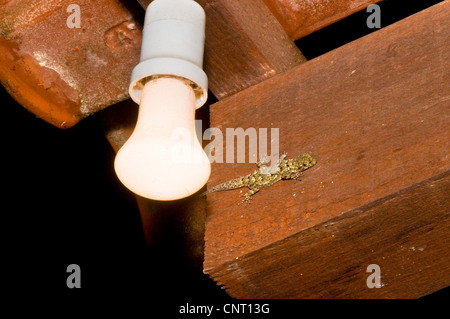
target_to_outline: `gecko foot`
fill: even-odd
[[[251,198],[252,200],[251,196],[249,196],[246,194],[242,195],[240,195],[244,197],[244,198],[239,204],[238,202],[238,206],[242,204],[244,204],[246,207],[249,203],[250,205]]]

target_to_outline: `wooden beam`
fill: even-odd
[[[0,1],[0,82],[17,102],[40,118],[59,128],[70,128],[86,117],[111,105],[127,99],[129,81],[132,69],[139,61],[139,53],[142,36],[140,26],[131,7],[125,6],[118,0],[97,1],[81,0],[75,4],[80,8],[80,26],[72,28],[66,23],[75,17],[69,1],[27,0]]]
[[[450,232],[448,196],[450,192],[450,178],[447,173],[380,200],[299,232],[291,236],[248,254],[240,256],[238,260],[227,262],[214,269],[214,279],[225,286],[230,294],[235,297],[252,298],[417,298],[444,288],[450,284],[448,248],[450,241]],[[381,288],[369,289],[366,283],[369,275],[367,267],[374,264],[379,265],[381,272]]]
[[[279,22],[289,37],[293,40],[299,39],[349,16],[366,8],[372,4],[378,3],[382,0],[340,0],[336,1],[320,0],[311,0],[307,1],[303,0],[298,1],[282,0],[257,0],[253,2],[264,2],[269,9]],[[142,7],[146,8],[152,0],[138,0]]]
[[[208,216],[206,225],[204,270],[233,296],[241,298],[376,297],[415,298],[450,285],[450,256],[449,145],[450,77],[450,32],[447,26],[450,16],[450,2],[446,1],[301,65],[290,71],[272,78],[211,106],[211,127],[280,128],[280,149],[292,156],[308,151],[317,157],[318,164],[306,172],[301,182],[283,181],[257,193],[249,206],[239,205],[239,190],[208,194]],[[253,172],[254,164],[214,164],[209,186]],[[370,289],[366,286],[367,268],[371,263],[381,266],[382,288]]]
[[[205,8],[206,16],[206,35],[204,69],[208,76],[210,90],[218,99],[222,99],[280,73],[284,72],[301,63],[307,61],[302,54],[267,7],[262,1],[246,0],[197,0]],[[140,3],[145,9],[151,1],[141,0]]]
[[[299,39],[325,27],[367,7],[372,4],[380,2],[382,0],[339,0],[335,1],[321,0],[298,1],[282,0],[263,0],[290,37],[295,40]]]

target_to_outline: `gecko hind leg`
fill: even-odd
[[[242,195],[240,195],[244,197],[244,198],[238,205],[244,204],[247,205],[249,204],[252,198],[250,197],[253,195],[260,190],[258,189],[250,189],[248,192]]]

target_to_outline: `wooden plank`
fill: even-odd
[[[337,1],[319,0],[311,0],[307,1],[303,0],[298,1],[284,0],[259,0],[253,2],[264,2],[269,9],[279,22],[285,31],[291,39],[296,40],[310,34],[366,8],[370,5],[380,2],[382,0],[341,0]],[[152,0],[137,0],[145,9]]]
[[[232,296],[258,298],[417,298],[444,288],[450,284],[448,248],[450,241],[450,230],[448,196],[450,192],[450,177],[448,173],[411,188],[400,192],[364,207],[304,230],[264,248],[242,256],[239,260],[225,263],[214,270],[214,279],[224,285]],[[366,282],[369,275],[367,267],[373,264],[379,265],[381,272],[381,289],[368,289]]]
[[[238,190],[208,195],[208,215],[206,227],[204,271],[221,284],[235,297],[417,297],[450,284],[449,200],[448,195],[450,104],[449,28],[450,5],[448,1],[439,4],[252,87],[211,107],[211,127],[280,128],[280,149],[292,156],[308,151],[317,157],[318,164],[306,172],[301,182],[283,181],[259,192],[248,207],[235,205],[241,200]],[[252,172],[255,164],[214,164],[209,186]],[[385,286],[380,289],[368,289],[365,285],[367,263],[380,265]]]
[[[98,111],[128,98],[128,86],[132,69],[138,63],[141,40],[141,28],[131,8],[124,6],[122,2],[117,0],[97,1],[81,0],[76,2],[80,9],[80,27],[68,28],[67,21],[74,17],[73,9],[68,11],[71,1],[23,0],[12,0],[0,2],[0,82],[17,102],[33,113],[47,122],[59,128],[70,128],[86,117]]]
[[[320,0],[304,1],[276,0],[263,0],[281,24],[287,33],[291,38],[296,40],[301,38],[327,26],[367,7],[372,4],[380,2],[382,0],[340,0],[336,1]]]
[[[206,35],[204,69],[208,76],[210,90],[218,99],[222,99],[280,73],[288,70],[306,60],[302,54],[285,32],[279,23],[262,1],[246,0],[199,0],[198,2],[204,7],[206,14]],[[145,8],[152,1],[140,1],[141,5]]]

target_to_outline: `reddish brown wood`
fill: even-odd
[[[0,45],[3,52],[0,71],[0,81],[15,99],[29,110],[53,125],[63,128],[71,127],[83,118],[104,108],[127,98],[127,86],[131,70],[138,60],[141,35],[141,31],[131,12],[118,1],[110,0],[98,6],[89,1],[79,1],[82,17],[82,27],[78,29],[68,29],[65,24],[69,14],[66,10],[67,6],[55,1],[9,1],[1,5]],[[207,13],[207,38],[205,62],[205,69],[209,76],[211,91],[220,99],[237,92],[305,61],[301,54],[262,1],[244,0],[200,0]],[[296,4],[279,0],[264,0],[292,38],[297,38],[307,32],[311,32],[351,13],[374,1],[345,1],[324,5],[322,0],[300,2]],[[144,8],[151,0],[138,0]],[[92,23],[94,15],[104,17]],[[106,7],[109,13],[106,17],[103,13]]]
[[[449,261],[450,229],[448,195],[450,191],[450,178],[447,173],[380,200],[299,232],[291,236],[243,256],[239,256],[238,260],[227,262],[214,269],[213,279],[224,285],[232,296],[258,298],[417,298],[444,288],[450,284]],[[366,282],[368,276],[367,267],[372,264],[380,265],[381,272],[381,288],[368,289]]]
[[[280,150],[291,156],[308,151],[317,157],[318,164],[306,172],[301,182],[283,181],[259,192],[248,207],[238,206],[239,190],[210,194],[205,240],[204,271],[225,287],[233,297],[360,297],[418,297],[450,284],[450,258],[448,178],[450,163],[448,151],[450,98],[449,30],[446,26],[450,18],[450,2],[443,2],[397,23],[344,46],[250,88],[211,107],[211,126],[223,129],[230,127],[280,128]],[[210,186],[248,173],[254,170],[254,164],[214,164]],[[373,263],[381,265],[384,287],[369,290],[365,285],[366,267]]]
[[[154,0],[137,0],[140,5],[145,9],[149,6],[148,5]]]
[[[199,1],[205,8],[207,16],[205,54],[205,70],[208,75],[211,90],[218,99],[222,99],[280,73],[288,70],[297,65],[306,61],[303,55],[287,35],[281,26],[265,5],[261,1],[247,0],[232,0],[210,1]]]
[[[0,81],[9,93],[22,105],[37,116],[59,128],[70,128],[84,118],[110,105],[128,98],[128,86],[131,70],[139,60],[139,54],[141,39],[141,29],[131,12],[118,0],[98,1],[79,0],[75,3],[80,7],[81,28],[69,28],[66,23],[73,11],[66,12],[71,1],[12,0],[0,3]]]
[[[320,0],[302,0],[298,1],[284,0],[263,0],[292,39],[299,39],[346,17],[367,7],[371,4],[380,2],[382,0],[340,0],[336,1]]]
[[[291,39],[295,40],[312,33],[365,8],[372,4],[380,2],[382,0],[340,0],[336,1],[320,0],[301,0],[297,1],[285,0],[257,0],[253,2],[264,2],[282,26]],[[137,0],[145,9],[152,0]]]
[[[204,7],[206,14],[206,35],[204,69],[208,76],[210,89],[218,99],[222,99],[282,72],[283,72],[307,60],[287,35],[284,30],[262,1],[246,0],[199,0],[198,2]],[[139,1],[145,7],[152,1]]]

